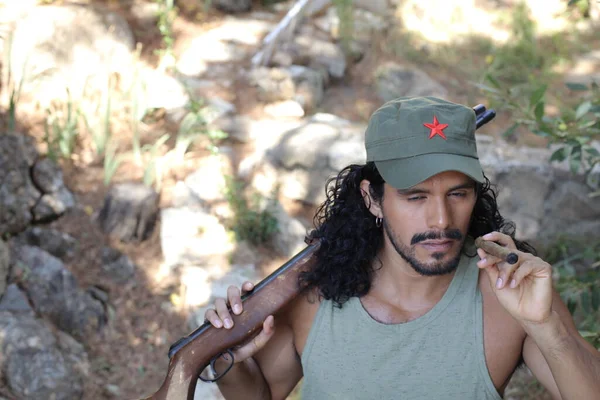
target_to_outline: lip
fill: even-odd
[[[437,252],[449,250],[452,246],[454,241],[450,240],[431,240],[427,241],[424,241],[418,244],[420,245],[431,251]]]

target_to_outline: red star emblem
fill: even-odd
[[[428,128],[432,130],[431,131],[429,135],[429,139],[431,139],[435,136],[438,135],[442,137],[442,138],[446,140],[446,137],[443,131],[448,125],[449,124],[440,124],[438,121],[436,116],[434,114],[433,120],[433,124],[429,123],[424,123],[423,125]]]

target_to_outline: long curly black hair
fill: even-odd
[[[306,241],[320,239],[321,245],[316,254],[317,260],[313,268],[302,273],[299,278],[301,289],[317,289],[321,298],[330,299],[339,307],[351,297],[364,295],[369,291],[374,273],[374,260],[383,243],[383,230],[376,226],[375,219],[365,204],[361,191],[360,182],[365,179],[370,182],[370,195],[376,201],[381,202],[384,192],[384,180],[372,161],[364,165],[351,165],[345,168],[335,177],[329,180],[326,185],[327,198],[319,208],[314,219],[315,229],[308,234]],[[495,193],[487,176],[484,183],[477,186],[477,198],[468,234],[474,238],[493,231],[499,231],[511,236],[519,250],[535,254],[535,249],[526,242],[515,240],[515,224],[506,220],[499,213]]]

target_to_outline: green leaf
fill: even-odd
[[[568,83],[566,83],[567,88],[574,91],[584,91],[588,90],[588,88],[585,84],[570,82]]]
[[[561,162],[565,160],[567,156],[567,149],[566,147],[562,147],[557,150],[551,155],[550,160],[552,162],[554,161]]]
[[[592,105],[590,101],[585,101],[579,105],[576,111],[576,114],[575,119],[578,120],[590,111]]]
[[[531,94],[530,101],[530,107],[534,108],[533,107],[538,104],[543,97],[547,89],[547,84],[544,84],[538,88]]]
[[[595,286],[592,290],[591,304],[594,311],[598,311],[600,308],[600,288],[596,287]]]
[[[505,131],[502,135],[504,137],[511,137],[516,129],[517,129],[519,125],[518,123],[515,123]]]
[[[544,115],[544,112],[545,104],[542,100],[541,102],[538,102],[535,108],[534,113],[536,120],[540,121]]]
[[[588,154],[594,157],[600,157],[600,151],[599,151],[595,148],[591,146],[585,146],[584,149]]]
[[[489,73],[485,75],[485,78],[491,85],[497,89],[501,89],[501,87],[500,83]]]

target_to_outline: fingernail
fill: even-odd
[[[481,259],[482,264],[483,263],[486,263],[487,262],[487,258],[485,258]]]
[[[214,324],[217,328],[221,328],[222,326],[222,322],[220,320],[216,320],[214,323]]]
[[[503,280],[501,279],[503,278],[498,278],[496,284],[496,286],[498,289],[502,287]]]
[[[233,311],[237,314],[241,313],[242,309],[240,305],[239,304],[235,304],[233,307]]]
[[[224,324],[226,328],[231,328],[232,324],[232,321],[228,318],[227,317],[224,321]]]
[[[486,234],[482,237],[485,239],[490,239],[492,238],[492,234],[490,233]]]
[[[514,279],[512,279],[510,285],[511,288],[514,288],[516,285],[516,280]]]

